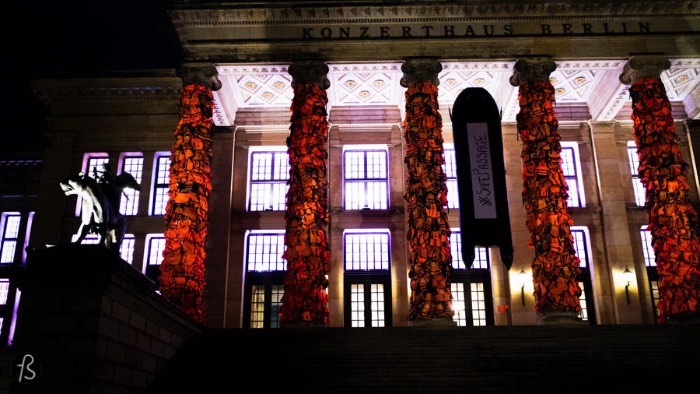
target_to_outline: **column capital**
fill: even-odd
[[[647,77],[654,77],[659,78],[662,72],[670,68],[671,64],[667,57],[660,55],[637,55],[630,58],[625,65],[622,72],[619,77],[620,82],[626,85],[632,85],[637,79]]]
[[[513,69],[513,74],[509,79],[510,84],[513,86],[518,86],[530,80],[549,80],[550,75],[557,67],[556,63],[549,57],[534,57],[532,58],[522,58],[517,60]]]
[[[410,58],[405,60],[401,68],[403,75],[400,81],[401,86],[407,88],[411,83],[425,81],[432,82],[437,86],[439,83],[438,75],[442,69],[442,65],[437,58]]]
[[[326,77],[329,71],[329,67],[325,62],[318,60],[301,60],[295,62],[288,67],[288,72],[292,77],[292,86],[294,87],[299,83],[315,83],[322,89],[328,89],[330,86],[330,80]]]
[[[222,84],[218,77],[217,69],[212,63],[183,63],[177,71],[177,75],[183,80],[183,84],[187,85],[190,84],[195,84],[204,85],[214,91],[219,90],[222,86]]]

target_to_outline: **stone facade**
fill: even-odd
[[[536,2],[511,2],[438,3],[431,5],[355,6],[351,4],[289,8],[251,6],[238,8],[196,7],[178,1],[170,13],[191,62],[214,64],[222,86],[215,94],[213,176],[207,245],[207,287],[205,295],[205,324],[212,327],[242,327],[245,321],[246,279],[246,231],[284,229],[283,211],[248,212],[250,151],[262,146],[284,146],[289,133],[291,82],[288,66],[298,60],[325,60],[329,66],[329,174],[331,270],[329,277],[330,326],[345,325],[343,230],[389,228],[391,235],[391,324],[405,326],[409,295],[403,191],[406,173],[401,125],[405,111],[400,67],[407,57],[438,57],[443,63],[438,91],[446,144],[452,141],[449,111],[456,95],[468,85],[487,88],[501,108],[506,175],[515,259],[510,272],[504,269],[495,250],[490,250],[490,313],[495,325],[536,325],[531,284],[526,282],[522,303],[519,271],[528,269],[532,258],[521,198],[521,143],[516,137],[517,91],[508,82],[517,59],[534,55],[547,55],[558,65],[550,80],[557,91],[557,113],[562,141],[577,142],[586,207],[571,208],[574,225],[589,227],[591,293],[586,294],[596,324],[654,323],[651,284],[645,267],[640,229],[647,221],[646,211],[635,203],[626,144],[633,139],[628,91],[618,79],[631,53],[663,52],[671,66],[662,76],[672,102],[682,153],[690,165],[691,202],[700,203],[698,182],[700,77],[699,44],[686,32],[699,30],[700,18],[688,12],[689,1],[614,2],[585,5],[575,1]],[[163,217],[150,215],[154,155],[169,150],[177,120],[177,94],[182,82],[174,70],[153,70],[141,76],[73,79],[40,79],[33,83],[51,109],[50,144],[46,151],[31,241],[32,245],[67,243],[77,227],[74,204],[62,195],[57,181],[80,168],[85,152],[108,152],[111,162],[118,162],[121,152],[143,152],[144,164],[138,215],[128,217],[128,232],[135,235],[133,266],[143,272],[145,235],[164,231]],[[357,211],[343,209],[343,150],[344,146],[379,144],[388,149],[389,210]],[[636,275],[628,305],[620,272],[628,266]],[[459,227],[458,210],[449,211],[450,226]]]

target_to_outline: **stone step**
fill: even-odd
[[[674,387],[681,387],[693,378],[700,363],[700,326],[623,325],[574,327],[526,326],[430,328],[406,327],[360,329],[335,328],[255,330],[233,329],[207,332],[189,342],[164,369],[151,389],[153,393],[193,391],[200,393],[217,392],[217,387],[234,388],[245,383],[264,391],[343,392],[539,392],[552,389],[567,393],[597,391],[613,388],[625,393],[657,389],[665,392]]]

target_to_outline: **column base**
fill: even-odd
[[[457,323],[451,318],[435,318],[431,319],[417,319],[409,321],[409,326],[416,327],[438,328],[447,327],[458,327]]]
[[[544,313],[537,313],[538,323],[540,325],[556,325],[579,326],[584,326],[589,324],[582,320],[578,315],[578,313],[570,311],[551,311]]]
[[[288,329],[299,329],[320,328],[326,328],[326,326],[323,322],[317,321],[296,321],[292,322],[280,322],[280,328]]]
[[[700,314],[693,312],[685,312],[680,314],[670,315],[666,320],[666,324],[687,325],[700,325]]]

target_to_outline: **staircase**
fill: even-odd
[[[433,328],[407,327],[357,329],[333,328],[255,330],[233,329],[207,332],[187,343],[158,376],[148,393],[222,393],[272,392],[367,393],[379,392],[416,393],[647,393],[651,392],[666,393],[680,389],[696,391],[700,372],[700,325],[616,325],[610,326],[527,326]]]

